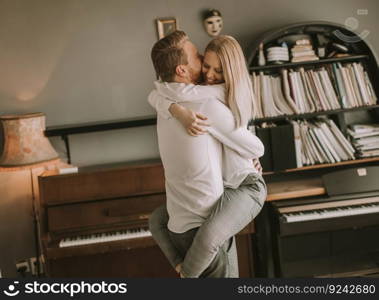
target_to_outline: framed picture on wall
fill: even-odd
[[[158,38],[160,39],[168,35],[176,30],[177,30],[177,23],[175,18],[158,18],[157,20],[157,24]]]

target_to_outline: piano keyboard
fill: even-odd
[[[304,211],[295,212],[291,213],[285,213],[281,215],[287,223],[307,221],[334,218],[366,214],[377,213],[379,212],[379,203],[366,203],[368,204],[350,206],[334,207],[323,209]]]
[[[59,248],[91,244],[107,242],[139,238],[151,236],[151,232],[147,229],[141,228],[136,228],[134,229],[123,230],[112,232],[100,233],[96,234],[84,235],[66,238],[61,240],[59,244]]]

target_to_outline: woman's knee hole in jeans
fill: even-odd
[[[264,205],[264,203],[267,197],[267,193],[265,189],[259,193],[254,197],[253,198],[253,202],[254,200],[256,205],[253,206],[251,212],[252,219],[253,219],[259,214],[262,209]]]
[[[251,192],[251,198],[255,201],[261,206],[263,206],[263,202],[264,202],[267,196],[267,193],[266,186],[264,183],[257,181],[256,183],[252,184],[249,188]]]

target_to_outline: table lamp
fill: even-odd
[[[0,120],[3,129],[4,145],[3,152],[0,159],[0,167],[9,167],[24,166],[39,163],[46,162],[57,159],[58,155],[48,139],[44,134],[45,126],[45,115],[42,113],[28,113],[30,114],[12,115],[4,115],[0,116]]]

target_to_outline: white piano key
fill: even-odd
[[[342,207],[329,209],[325,209],[318,212],[316,211],[305,211],[301,213],[283,214],[287,223],[306,221],[332,218],[348,216],[375,213],[379,212],[379,204],[371,204],[354,207],[348,207],[346,208]]]
[[[91,244],[107,242],[113,241],[124,240],[135,238],[139,238],[143,237],[152,236],[149,230],[141,228],[137,228],[139,229],[134,229],[118,231],[114,232],[102,233],[72,237],[61,240],[58,247],[68,247]]]

